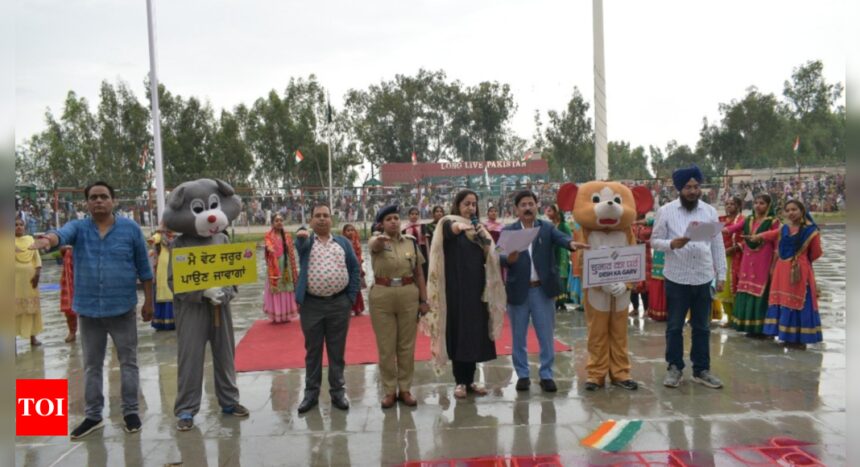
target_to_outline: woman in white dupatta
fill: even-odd
[[[423,317],[421,327],[431,338],[432,363],[437,374],[441,374],[446,362],[451,359],[456,386],[453,395],[462,400],[469,392],[483,396],[488,392],[474,381],[476,363],[496,359],[495,341],[501,333],[506,304],[506,293],[501,278],[498,255],[494,254],[495,245],[488,231],[478,223],[476,228],[471,218],[479,216],[477,194],[470,190],[463,190],[456,195],[450,214],[439,221],[430,249],[429,274],[427,287],[430,311]]]

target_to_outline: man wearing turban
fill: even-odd
[[[652,249],[665,252],[664,276],[667,308],[666,355],[668,372],[663,385],[674,388],[680,385],[684,365],[683,350],[683,329],[687,311],[691,311],[692,343],[690,355],[693,365],[693,381],[711,388],[721,388],[723,383],[718,378],[710,373],[710,360],[709,349],[711,305],[714,293],[711,284],[716,278],[716,291],[723,290],[726,267],[724,244],[719,230],[710,240],[694,241],[685,236],[688,226],[700,223],[718,222],[717,210],[700,199],[703,176],[701,170],[694,165],[690,167],[676,170],[672,176],[674,186],[679,192],[679,198],[661,207],[658,212],[651,239]]]

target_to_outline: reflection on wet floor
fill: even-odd
[[[663,324],[640,318],[630,318],[630,345],[633,377],[643,384],[635,393],[612,387],[592,394],[580,388],[585,380],[585,322],[582,312],[559,313],[556,336],[574,349],[557,355],[555,373],[560,392],[545,395],[535,383],[529,393],[517,393],[510,356],[479,366],[479,376],[492,392],[487,398],[454,400],[451,374],[437,378],[427,362],[416,363],[414,395],[419,399],[419,407],[381,410],[376,365],[347,366],[346,377],[347,395],[352,405],[348,414],[331,408],[324,388],[319,408],[299,417],[295,409],[301,398],[304,370],[240,373],[238,379],[242,401],[252,412],[245,420],[221,416],[212,385],[211,366],[207,367],[203,403],[194,430],[176,434],[172,409],[176,387],[176,332],[157,332],[141,322],[139,330],[140,403],[143,431],[132,435],[124,434],[119,403],[119,365],[112,350],[105,376],[107,428],[79,443],[60,437],[17,438],[16,465],[40,466],[191,465],[388,465],[420,460],[506,456],[557,455],[563,465],[614,464],[612,456],[580,446],[578,442],[607,419],[642,419],[645,424],[626,449],[668,463],[670,453],[688,465],[740,465],[754,447],[767,446],[772,438],[785,437],[811,444],[802,449],[827,465],[845,464],[845,229],[823,230],[824,257],[815,263],[825,341],[804,351],[786,349],[773,342],[749,339],[731,330],[714,328],[711,341],[712,371],[724,380],[724,390],[712,390],[686,380],[677,390],[660,385],[665,372]],[[70,425],[79,422],[83,412],[81,344],[63,344],[66,326],[58,307],[58,291],[43,291],[42,309],[46,330],[40,337],[45,346],[33,349],[20,338],[17,345],[17,378],[68,378]],[[243,286],[234,307],[237,342],[256,319],[262,319],[262,286]],[[58,283],[59,267],[46,264],[43,283]],[[537,358],[530,355],[532,375],[537,378]]]

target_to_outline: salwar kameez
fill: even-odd
[[[651,274],[651,278],[647,280],[648,304],[647,316],[653,320],[658,321],[667,321],[667,316],[665,282],[663,274],[663,270],[665,258],[665,253],[661,251],[653,251]]]
[[[764,334],[778,337],[779,341],[795,344],[809,344],[822,342],[822,332],[817,297],[817,289],[812,262],[821,257],[822,252],[819,233],[816,225],[812,224],[801,228],[784,225],[779,231],[772,231],[760,236],[766,241],[778,242],[778,256],[772,275],[768,309],[765,317]]]
[[[353,231],[352,235],[348,237],[350,241],[361,270],[360,277],[361,275],[361,288],[351,309],[353,316],[360,316],[365,310],[365,304],[363,296],[363,291],[366,290],[364,262],[363,261],[360,238],[357,232]]]
[[[653,227],[645,225],[633,225],[633,232],[638,244],[645,244],[646,271],[645,280],[640,282],[636,283],[631,291],[631,302],[633,305],[633,313],[637,315],[640,301],[641,301],[643,310],[647,313],[649,305],[648,282],[652,275],[652,253],[650,243],[650,239]]]
[[[67,324],[69,334],[67,341],[76,335],[78,324],[78,318],[72,306],[74,294],[74,270],[73,257],[71,247],[64,247],[60,249],[60,254],[62,258],[62,270],[60,280],[60,312],[64,314]]]
[[[717,297],[721,303],[723,311],[726,316],[728,325],[734,325],[734,309],[735,297],[737,290],[738,275],[742,258],[742,249],[726,255],[726,263],[727,267],[723,291],[718,293]],[[724,246],[726,251],[735,246],[740,246],[742,240],[740,231],[735,233],[723,233]],[[744,222],[744,216],[739,214],[734,217],[722,216],[719,219],[724,225],[727,228]]]
[[[763,333],[764,320],[767,312],[771,265],[774,257],[774,247],[772,243],[765,242],[757,243],[744,240],[742,258],[733,312],[735,329],[741,332],[758,335]],[[748,217],[743,224],[737,224],[727,229],[732,235],[742,229],[747,235],[753,232],[760,234],[770,230],[776,230],[779,226],[779,222],[771,217],[767,217],[758,223],[753,217]]]
[[[168,284],[171,244],[173,236],[170,232],[163,233],[156,233],[150,238],[156,252],[155,277],[155,290],[153,291],[155,300],[154,313],[151,325],[155,330],[175,330],[175,318],[173,308],[173,293]]]
[[[286,323],[298,318],[298,306],[295,299],[295,282],[297,278],[297,272],[294,248],[292,239],[289,233],[272,229],[265,235],[267,274],[267,278],[264,292],[263,309],[272,323]]]
[[[16,309],[16,334],[23,338],[32,338],[43,330],[43,324],[38,286],[34,287],[32,281],[42,264],[38,250],[30,250],[29,248],[34,242],[33,236],[23,235],[15,238],[15,244],[16,252],[15,257],[14,286]]]

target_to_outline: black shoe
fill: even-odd
[[[627,390],[638,390],[638,383],[631,379],[621,381],[612,381],[612,384]]]
[[[82,438],[88,435],[96,430],[104,427],[103,419],[98,421],[87,418],[75,428],[70,435],[70,438],[74,440]]]
[[[349,410],[349,403],[344,395],[337,396],[331,395],[331,402],[333,406],[341,410]]]
[[[130,414],[125,416],[124,417],[125,426],[124,428],[125,432],[130,433],[134,433],[140,431],[142,424],[140,419],[137,414]]]
[[[307,412],[317,405],[319,399],[313,398],[305,397],[299,405],[297,410],[300,415]]]
[[[584,386],[585,390],[593,392],[600,388],[601,386],[596,383],[592,382],[586,382]]]
[[[553,379],[541,379],[540,381],[540,385],[544,392],[556,392],[557,388],[556,384]]]
[[[516,386],[516,390],[519,391],[528,391],[530,387],[530,379],[528,378],[519,378],[517,381]]]

